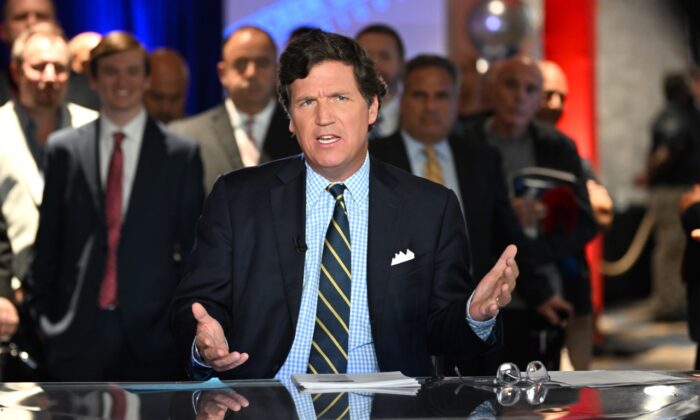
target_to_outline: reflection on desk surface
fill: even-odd
[[[473,416],[484,418],[658,418],[680,418],[700,415],[700,372],[660,372],[685,381],[679,382],[597,387],[569,387],[549,383],[538,387],[517,386],[506,389],[494,385],[493,378],[447,378],[426,383],[415,396],[383,394],[348,394],[349,407],[347,412],[351,418],[462,418]],[[293,387],[274,381],[226,381],[219,385],[190,383],[164,384],[70,383],[6,383],[0,385],[0,418],[25,419],[180,419],[213,418],[314,418],[313,394],[300,393]]]

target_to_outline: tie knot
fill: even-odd
[[[429,159],[436,159],[436,155],[435,148],[432,146],[426,146],[423,148],[423,152],[425,156]]]
[[[125,135],[124,133],[120,131],[117,131],[113,133],[113,136],[115,144],[117,147],[121,145],[121,143],[125,137]]]
[[[244,124],[246,132],[251,136],[252,136],[252,134],[255,122],[255,119],[252,115],[245,120]]]
[[[347,187],[344,184],[340,183],[330,183],[326,188],[326,190],[330,192],[337,201],[339,199],[337,198],[342,197],[342,196]]]

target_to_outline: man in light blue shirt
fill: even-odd
[[[315,30],[291,43],[281,58],[279,93],[291,119],[289,128],[301,146],[303,155],[228,174],[218,180],[204,208],[190,265],[173,303],[172,325],[192,378],[202,379],[214,375],[224,378],[287,378],[296,373],[401,371],[412,376],[432,375],[431,354],[485,351],[498,341],[493,327],[498,310],[509,303],[518,273],[514,246],[508,247],[494,267],[475,287],[469,270],[468,243],[457,198],[446,189],[369,158],[367,129],[376,121],[380,98],[386,89],[365,52],[352,39]]]

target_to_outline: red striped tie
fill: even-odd
[[[105,196],[105,213],[106,219],[108,248],[104,274],[99,296],[99,306],[103,309],[112,309],[117,302],[117,255],[121,232],[122,202],[123,156],[121,145],[125,135],[117,130],[114,134],[114,147],[108,172]]]

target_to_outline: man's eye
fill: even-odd
[[[313,104],[314,100],[312,99],[307,99],[300,101],[299,104],[300,107],[307,107]]]
[[[349,100],[349,98],[343,95],[337,95],[336,98],[337,101],[342,102]]]

